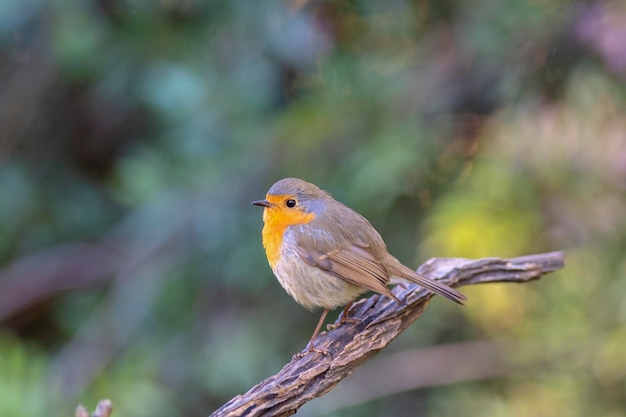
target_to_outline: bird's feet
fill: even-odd
[[[315,340],[311,339],[305,348],[305,349],[295,354],[292,358],[292,360],[298,360],[313,352],[322,354],[323,355],[330,355],[331,359],[333,354],[329,351],[325,349],[319,348],[314,345],[314,341]]]
[[[338,327],[342,324],[344,323],[361,324],[362,322],[361,320],[357,319],[351,318],[349,314],[349,308],[351,307],[352,303],[351,301],[350,303],[346,305],[342,311],[339,316],[339,319],[337,323],[328,324],[327,326],[327,330],[332,330]]]

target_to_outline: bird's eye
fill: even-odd
[[[286,203],[285,203],[288,208],[292,208],[296,206],[297,203],[296,200],[292,199],[290,199],[286,200]]]

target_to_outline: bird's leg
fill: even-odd
[[[348,312],[354,301],[350,301],[344,308],[342,311],[341,315],[340,315],[342,319],[347,318],[348,318]]]
[[[345,322],[356,323],[354,324],[359,324],[362,322],[359,320],[350,318],[349,314],[348,313],[350,308],[354,301],[350,301],[344,308],[340,314],[339,319],[339,323],[335,324],[329,324],[327,327],[328,330],[332,330],[339,326],[340,325]]]
[[[329,312],[329,309],[324,309],[315,329],[315,330],[309,342],[308,346],[312,345],[313,340],[316,338],[326,317]]]
[[[305,349],[301,352],[297,353],[293,358],[299,358],[305,355],[310,352],[314,351],[323,354],[331,354],[327,351],[322,349],[317,349],[314,345],[314,340],[317,336],[326,317],[329,312],[329,309],[324,309],[313,334]]]
[[[329,309],[324,309],[321,315],[313,334],[304,351],[301,352],[295,355],[295,357],[301,357],[306,354],[313,351],[324,354],[331,354],[328,351],[321,349],[316,348],[314,345],[314,340],[318,335],[325,320],[329,312]],[[328,330],[332,330],[341,324],[341,323],[348,322],[359,324],[362,322],[356,319],[351,319],[348,314],[349,309],[353,303],[353,300],[345,306],[340,315],[339,324],[329,324],[327,327]]]

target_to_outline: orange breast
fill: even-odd
[[[276,206],[264,208],[263,218],[264,222],[264,226],[262,234],[263,245],[265,249],[269,264],[273,269],[280,257],[284,233],[289,226],[308,223],[316,217],[314,213],[307,213],[303,211],[291,208],[283,207],[278,203],[283,202],[286,196],[267,196],[267,200],[276,204]]]

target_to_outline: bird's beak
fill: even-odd
[[[251,204],[254,205],[266,207],[270,207],[274,205],[267,200],[255,200],[257,201],[252,201]]]

